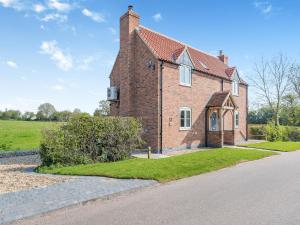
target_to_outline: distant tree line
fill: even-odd
[[[1,111],[0,112],[0,119],[5,120],[14,120],[35,121],[53,121],[62,122],[67,121],[75,114],[87,114],[89,113],[81,112],[81,110],[77,108],[72,111],[69,110],[57,111],[53,105],[49,103],[42,103],[38,108],[37,113],[33,112],[27,111],[23,113],[19,110],[5,109],[7,110]],[[108,116],[109,114],[109,104],[106,100],[101,100],[99,103],[99,107],[95,110],[94,115],[95,116]]]

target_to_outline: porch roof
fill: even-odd
[[[230,94],[230,91],[224,91],[222,92],[215,92],[210,99],[207,104],[207,107],[210,108],[214,107],[217,108],[222,108],[227,106],[234,108],[236,108],[236,105]],[[229,101],[231,102],[228,102]]]

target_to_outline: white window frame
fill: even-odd
[[[191,86],[192,84],[192,67],[184,64],[181,64],[179,67],[179,77],[180,85],[187,86]],[[182,69],[184,70],[183,75],[183,81],[182,78]],[[187,76],[186,71],[187,70],[189,70],[189,74]],[[189,82],[187,81],[188,79],[189,81]]]
[[[191,129],[192,119],[192,112],[191,108],[187,107],[181,107],[179,111],[179,120],[180,130],[189,130]],[[186,112],[189,111],[190,115],[190,123],[188,127],[187,125],[187,121]],[[184,125],[182,128],[181,123],[181,112],[184,111]]]
[[[233,78],[232,85],[232,95],[237,96],[239,96],[239,81],[238,76],[236,73]]]
[[[239,112],[235,111],[234,114],[234,128],[238,128],[239,126],[239,119],[240,121],[239,116]]]

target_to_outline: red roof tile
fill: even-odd
[[[211,74],[220,77],[227,79],[231,79],[232,74],[236,67],[230,67],[222,62],[219,58],[200,51],[196,49],[177,41],[158,33],[148,29],[142,26],[139,26],[138,31],[139,35],[153,52],[159,59],[170,62],[175,63],[177,59],[186,47],[194,64],[196,70]]]
[[[207,104],[207,107],[222,107],[225,101],[228,97],[228,95],[231,93],[228,91],[224,92],[218,92],[214,93]]]

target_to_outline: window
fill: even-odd
[[[212,112],[210,116],[210,131],[217,131],[218,129],[218,121],[217,112]]]
[[[234,80],[232,83],[232,94],[236,96],[240,95],[239,94],[239,85],[238,81]]]
[[[237,112],[235,112],[234,117],[234,127],[237,128],[238,128],[239,124],[239,113]]]
[[[179,66],[180,80],[180,84],[188,86],[191,86],[191,80],[192,68],[189,66],[185,65],[181,65]]]
[[[184,107],[180,109],[180,129],[182,130],[186,130],[191,128],[191,109],[186,107]]]

